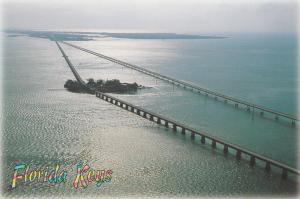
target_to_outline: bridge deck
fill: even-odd
[[[157,124],[161,124],[161,121],[164,121],[164,125],[168,128],[169,124],[173,124],[173,130],[177,132],[177,127],[181,127],[183,135],[188,130],[191,134],[191,138],[195,140],[195,134],[200,135],[201,137],[201,142],[205,144],[205,139],[210,139],[213,148],[217,148],[217,144],[223,145],[223,150],[226,155],[229,149],[236,150],[236,155],[237,159],[241,158],[243,153],[250,156],[250,165],[253,166],[255,165],[255,160],[258,159],[265,162],[265,167],[266,171],[270,171],[272,165],[282,170],[282,177],[287,178],[289,172],[300,176],[300,171],[289,166],[256,153],[237,145],[224,140],[215,136],[210,135],[205,132],[201,132],[184,124],[153,112],[124,101],[110,95],[96,91],[95,93],[96,97],[114,104],[119,107],[124,108],[124,104],[126,110],[136,114],[157,123]],[[62,54],[72,71],[77,80],[84,83],[74,67],[58,43],[56,43]],[[147,115],[150,115],[150,118],[147,118]],[[142,112],[145,114],[141,115],[141,113]],[[153,119],[156,118],[156,121]]]
[[[279,116],[292,120],[292,124],[295,125],[295,121],[299,121],[299,118],[289,114],[277,111],[261,106],[248,102],[225,95],[205,88],[200,87],[191,83],[187,83],[187,82],[163,75],[146,69],[117,59],[98,53],[66,42],[61,42],[75,48],[102,58],[129,68],[133,69],[156,78],[167,81],[176,85],[193,89],[199,92],[202,92],[208,95],[209,94],[213,96],[223,98],[221,99],[227,100],[233,102],[237,104],[241,104],[247,107],[247,108],[251,108],[256,109],[261,111],[261,113],[266,112],[268,112],[274,114],[276,119],[278,119],[278,115]]]
[[[96,97],[114,104],[119,107],[124,108],[125,104],[125,109],[145,118],[149,119],[153,122],[156,122],[161,125],[161,121],[164,121],[166,127],[169,127],[169,124],[173,124],[173,129],[179,127],[184,131],[189,131],[192,136],[196,134],[201,136],[202,140],[208,139],[211,140],[213,146],[216,148],[216,144],[221,144],[224,148],[224,153],[228,153],[228,148],[236,150],[237,158],[240,158],[242,154],[246,154],[246,155],[250,156],[250,164],[255,165],[255,158],[265,162],[266,166],[265,168],[269,171],[271,169],[271,165],[275,166],[278,168],[282,169],[282,175],[285,179],[287,176],[287,172],[293,173],[300,176],[300,171],[289,166],[285,164],[279,162],[272,159],[256,153],[256,152],[251,151],[242,147],[224,140],[215,136],[210,135],[205,132],[201,132],[184,124],[156,113],[153,112],[127,102],[119,99],[108,94],[103,93],[99,92],[96,92]],[[146,114],[150,115],[150,118],[147,118]],[[141,114],[142,111],[145,114]],[[156,118],[156,121],[153,119]]]
[[[86,83],[84,82],[76,70],[66,54],[65,53],[64,51],[57,41],[56,42],[56,43],[64,58],[71,70],[76,79],[80,84],[81,86],[86,87]]]

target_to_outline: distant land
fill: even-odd
[[[43,38],[53,40],[62,41],[60,40],[69,41],[85,41],[94,40],[98,38],[103,38],[108,37],[115,38],[138,39],[165,39],[163,40],[170,39],[223,39],[228,37],[215,36],[199,35],[182,34],[172,33],[123,33],[101,32],[70,32],[48,31],[24,31],[10,30],[4,31],[12,35],[8,35],[12,37],[20,36],[24,36]]]

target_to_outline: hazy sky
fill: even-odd
[[[297,28],[297,0],[287,0],[226,0],[168,0],[96,0],[53,0],[49,1],[37,0],[7,0],[3,2],[3,13],[4,28],[9,29],[54,29],[58,30],[69,29],[80,29],[93,30],[97,29],[126,31],[156,31],[190,33],[241,32],[295,32]]]

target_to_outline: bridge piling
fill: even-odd
[[[201,136],[201,143],[204,144],[205,144],[205,136]]]
[[[158,117],[157,120],[157,124],[161,124],[161,118]]]
[[[195,132],[192,131],[191,134],[191,139],[194,140],[195,138]]]
[[[182,132],[180,133],[185,134],[185,129],[186,128],[182,127]]]
[[[176,124],[173,124],[173,131],[176,132],[177,131],[177,127]]]
[[[250,112],[250,108],[251,107],[247,106],[247,111]]]
[[[241,159],[241,151],[238,149],[237,148],[236,155],[236,159],[239,160]]]
[[[212,140],[212,148],[216,148],[216,140]]]
[[[228,152],[228,145],[225,144],[223,150],[224,154],[227,154]]]
[[[271,165],[269,161],[267,161],[265,167],[265,169],[268,173],[271,169]]]
[[[253,166],[255,165],[255,156],[251,156],[250,161],[250,165]]]
[[[168,128],[169,127],[168,123],[169,122],[165,120],[165,127]]]
[[[153,115],[150,115],[150,121],[153,121]]]

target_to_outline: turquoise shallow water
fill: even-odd
[[[73,79],[72,74],[63,59],[54,42],[42,39],[23,37],[5,37],[4,70],[4,123],[3,146],[4,158],[4,188],[7,194],[49,194],[58,193],[64,195],[74,194],[107,195],[175,195],[179,196],[232,195],[250,195],[295,194],[297,185],[293,180],[282,181],[277,173],[266,174],[261,167],[250,168],[247,161],[236,162],[234,156],[223,157],[221,150],[213,151],[209,145],[201,145],[197,139],[193,142],[189,138],[156,125],[98,99],[91,95],[71,93],[64,90],[63,85],[66,79]],[[253,36],[244,41],[241,37],[229,40],[211,40],[175,41],[145,40],[107,39],[101,41],[77,42],[72,43],[181,79],[191,81],[200,85],[292,114],[296,112],[296,76],[295,47],[290,39],[284,37],[276,43],[268,37],[266,41],[257,36]],[[170,85],[134,71],[127,69],[64,45],[63,47],[83,78],[108,79],[115,78],[129,82],[136,82],[153,88],[139,91],[136,95],[115,95],[120,98],[184,122],[191,126],[205,131],[295,167],[297,159],[296,147],[297,129],[291,127],[284,121],[275,122],[255,115],[254,120],[250,114],[244,110],[238,110],[209,98]],[[50,187],[46,184],[21,184],[14,190],[8,191],[14,167],[17,162],[24,162],[33,166],[58,163],[69,171],[67,183]],[[96,169],[113,168],[113,181],[99,188],[93,184],[84,189],[77,190],[72,187],[75,171],[75,164],[81,161],[87,162]],[[279,75],[285,80],[275,82]],[[287,50],[279,51],[278,46]]]

